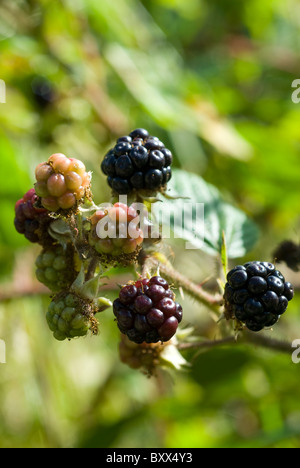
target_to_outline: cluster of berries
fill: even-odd
[[[162,191],[166,186],[172,175],[171,167],[173,156],[170,150],[156,137],[150,136],[147,130],[139,128],[134,130],[127,136],[120,137],[117,141],[115,146],[107,153],[101,165],[101,169],[107,177],[107,182],[116,194],[128,194],[134,191],[145,190],[153,192]]]
[[[38,207],[38,201],[39,199],[34,189],[30,189],[22,198],[16,202],[15,209],[15,215],[14,224],[17,232],[24,235],[26,239],[33,243],[39,243],[43,244],[44,241],[49,241],[49,237],[47,234],[47,229],[51,220],[48,215],[48,211],[44,208]]]
[[[96,252],[102,256],[117,258],[121,263],[130,259],[138,253],[143,242],[143,231],[139,226],[139,216],[134,206],[128,206],[123,203],[117,202],[113,206],[96,211],[90,219],[91,227],[89,235],[89,245],[94,248]]]
[[[98,324],[94,314],[107,308],[109,301],[104,298],[97,298],[99,284],[93,262],[125,265],[135,262],[142,247],[146,248],[144,241],[146,236],[141,227],[136,205],[117,203],[107,208],[98,209],[84,220],[78,206],[87,199],[91,201],[91,176],[82,162],[59,153],[52,155],[47,161],[39,164],[35,171],[36,183],[15,206],[15,226],[18,232],[24,234],[29,241],[41,243],[43,249],[36,261],[36,277],[56,295],[52,300],[46,315],[47,322],[56,339],[61,340],[87,335],[89,329],[93,334],[97,334]],[[129,283],[122,287],[117,298],[113,303],[113,312],[122,337],[120,348],[121,358],[132,366],[150,368],[159,356],[159,349],[174,336],[182,319],[183,311],[167,281],[159,275]],[[137,202],[146,195],[164,191],[172,175],[171,166],[173,158],[171,151],[156,137],[150,136],[147,130],[139,128],[118,139],[115,146],[104,157],[101,168],[114,195],[131,195]],[[254,332],[275,324],[285,311],[294,294],[293,286],[283,276],[271,262],[249,262],[244,265],[238,265],[228,273],[224,296],[226,318],[237,320]],[[76,232],[62,246],[56,238],[51,237],[49,227],[56,217],[61,217],[67,222],[75,212],[81,219],[80,226],[88,226],[80,232],[77,225],[67,225]],[[76,267],[76,258],[80,249],[75,238],[82,238],[88,256],[80,254],[81,269]],[[82,288],[78,288],[78,279],[82,270],[84,278]],[[93,294],[87,292],[90,284]],[[88,280],[91,271],[94,277]]]
[[[41,205],[51,212],[56,212],[59,210],[69,210],[76,207],[84,198],[90,196],[90,191],[91,175],[87,172],[84,164],[79,160],[73,158],[69,158],[62,154],[59,153],[51,155],[48,161],[38,165],[35,172],[36,180],[35,189],[36,193],[41,199]]]
[[[294,294],[293,286],[290,282],[286,282],[284,277],[280,271],[276,269],[275,265],[271,263],[255,261],[253,262],[248,262],[243,265],[239,265],[234,268],[228,273],[224,296],[225,304],[225,312],[228,318],[234,318],[245,324],[248,329],[256,332],[261,330],[265,327],[270,327],[274,325],[282,314],[286,311],[289,301],[293,298]]]
[[[41,244],[43,249],[36,259],[36,276],[39,281],[48,287],[52,293],[57,294],[51,302],[46,317],[50,328],[57,339],[62,340],[66,338],[70,339],[76,336],[84,336],[90,329],[93,334],[97,332],[97,321],[94,316],[104,305],[97,306],[93,301],[72,292],[71,287],[78,276],[80,268],[79,257],[75,246],[70,239],[60,244],[51,231],[52,223],[56,223],[57,215],[61,215],[66,220],[69,213],[77,212],[78,207],[85,199],[90,197],[90,190],[91,174],[86,172],[85,164],[76,159],[68,158],[62,154],[54,154],[45,162],[38,165],[35,172],[37,182],[34,188],[28,191],[15,205],[15,227],[18,232],[24,234],[26,238],[32,242]]]
[[[97,333],[97,321],[94,314],[107,308],[109,301],[87,294],[87,285],[97,279],[84,280],[82,287],[78,289],[78,283],[83,267],[85,273],[89,272],[94,259],[101,263],[124,264],[124,257],[131,263],[135,261],[142,247],[144,236],[139,217],[141,213],[136,208],[134,204],[129,206],[123,203],[116,203],[108,208],[98,209],[89,217],[85,218],[84,227],[79,237],[84,236],[83,245],[89,245],[88,256],[81,255],[81,269],[76,267],[75,259],[80,249],[75,240],[78,235],[78,229],[69,223],[76,218],[68,215],[73,213],[80,217],[79,205],[87,199],[92,201],[91,190],[91,175],[81,161],[67,157],[60,153],[51,155],[48,160],[38,165],[35,171],[36,182],[33,188],[16,205],[16,214],[15,225],[18,232],[23,233],[32,242],[40,242],[41,220],[45,219],[48,223],[44,230],[48,237],[47,242],[42,243],[43,249],[36,261],[36,278],[48,287],[55,295],[51,302],[46,316],[47,322],[56,339],[61,340],[87,335],[88,330]],[[144,279],[128,284],[121,289],[118,299],[114,302],[113,309],[121,335],[135,345],[142,344],[147,351],[142,353],[145,359],[145,353],[153,362],[155,354],[154,349],[173,337],[182,319],[182,307],[175,300],[175,295],[166,280],[159,276]],[[172,154],[157,137],[153,137],[144,129],[136,129],[127,136],[119,138],[115,146],[104,158],[101,167],[107,178],[108,183],[115,194],[126,194],[145,190],[153,192],[163,191],[171,177]],[[62,218],[71,229],[76,229],[76,233],[61,244],[56,232],[55,238],[51,225],[58,217]],[[85,269],[85,257],[88,262]]]
[[[126,335],[132,341],[139,344],[144,342],[149,343],[154,343],[167,341],[171,339],[177,331],[178,325],[182,319],[182,308],[180,304],[176,302],[174,293],[165,279],[159,276],[155,276],[150,279],[146,278],[138,281],[132,284],[125,285],[119,292],[119,298],[114,301],[113,305],[113,309],[120,331]]]

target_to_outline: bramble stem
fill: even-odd
[[[222,339],[216,340],[207,340],[199,342],[184,343],[180,343],[176,346],[180,351],[191,349],[207,349],[225,345],[230,343],[243,344],[247,344],[251,343],[264,348],[290,354],[292,350],[291,343],[282,340],[274,339],[262,334],[257,334],[245,331],[237,338],[234,336],[230,336]]]
[[[275,350],[281,352],[288,353],[290,354],[292,350],[292,344],[288,342],[281,340],[275,339],[265,335],[266,334],[262,334],[245,331],[244,334],[243,338],[246,343],[252,343],[255,345],[266,348]]]

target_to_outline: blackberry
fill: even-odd
[[[277,263],[285,262],[288,267],[289,268],[296,272],[298,272],[300,268],[300,245],[291,240],[284,240],[276,249],[273,254],[273,258],[276,258]]]
[[[48,233],[48,228],[53,219],[50,218],[47,210],[40,206],[40,200],[34,189],[30,189],[23,197],[23,198],[17,201],[15,205],[15,212],[14,225],[17,232],[24,235],[26,239],[33,243],[38,243],[42,245],[52,245],[53,240]]]
[[[60,210],[65,210],[76,209],[79,203],[83,201],[85,197],[90,198],[90,193],[91,175],[87,172],[84,164],[79,160],[72,158],[68,158],[62,154],[58,153],[51,155],[48,161],[38,165],[35,172],[36,179],[35,190],[37,194],[41,199],[41,205],[47,210],[51,212],[57,212]]]
[[[294,297],[294,290],[291,282],[286,282],[284,276],[276,268],[272,263],[255,261],[253,262],[248,262],[243,265],[239,265],[232,269],[228,274],[224,292],[225,310],[226,319],[234,318],[243,323],[249,330],[257,332],[276,323],[281,315],[287,310],[288,302]]]
[[[54,89],[52,83],[47,80],[43,77],[35,77],[31,83],[31,87],[33,95],[34,100],[41,110],[46,109],[49,105],[53,103],[55,99],[55,94]]]
[[[132,341],[138,344],[145,343],[153,343],[169,341],[176,333],[178,326],[182,319],[182,308],[180,304],[175,301],[175,295],[166,280],[159,276],[155,276],[150,279],[139,280],[133,284],[127,284],[120,290],[119,297],[113,302],[113,309],[120,331],[128,337]]]
[[[94,316],[97,311],[93,303],[83,299],[71,292],[62,292],[53,298],[53,299],[49,306],[46,316],[47,323],[55,338],[60,341],[73,338],[87,335],[88,331],[90,330],[92,334],[98,334],[98,323]]]
[[[101,168],[103,172],[107,177],[107,182],[116,194],[128,194],[136,190],[144,190],[152,192],[164,191],[168,182],[172,176],[171,166],[173,161],[173,156],[170,150],[156,137],[150,136],[147,130],[139,128],[133,131],[127,136],[120,137],[113,148],[108,151],[101,164]]]
[[[75,280],[78,274],[75,267],[75,251],[72,245],[68,245],[65,249],[60,245],[59,245],[44,249],[36,259],[36,276],[38,280],[49,288],[52,292],[56,293],[61,291],[70,287]]]
[[[119,202],[108,208],[97,210],[90,219],[91,229],[89,235],[89,244],[97,253],[101,257],[103,261],[112,262],[117,262],[125,264],[130,263],[135,260],[140,251],[143,240],[143,232],[138,223],[138,214],[134,207]]]

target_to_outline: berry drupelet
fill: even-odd
[[[272,263],[255,261],[236,266],[227,274],[227,281],[224,294],[226,319],[234,318],[246,325],[249,330],[257,332],[264,328],[273,326],[288,307],[288,302],[294,297],[294,290],[291,282],[286,282],[284,276]]]
[[[171,168],[173,158],[172,154],[157,137],[150,136],[147,130],[143,129],[136,129],[127,136],[120,137],[117,141],[115,146],[107,153],[102,162],[101,167],[102,171],[107,177],[108,184],[116,194],[128,194],[134,191],[145,190],[155,192],[164,190],[172,175]]]
[[[62,154],[58,153],[51,155],[48,161],[38,165],[35,172],[36,179],[35,190],[37,194],[41,199],[41,205],[47,210],[51,212],[56,212],[60,210],[69,210],[77,207],[79,203],[83,201],[85,197],[90,197],[91,174],[87,172],[84,164],[79,160],[73,158],[69,158]]]
[[[153,343],[169,341],[176,333],[178,326],[182,319],[182,308],[180,304],[175,301],[175,295],[169,287],[168,282],[163,278],[159,276],[155,276],[150,279],[145,279],[139,280],[133,284],[126,284],[120,291],[119,298],[114,301],[113,305],[113,309],[120,331],[128,337],[132,341],[139,344],[144,342],[149,343]]]

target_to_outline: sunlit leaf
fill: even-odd
[[[185,197],[172,200],[166,199],[155,207],[157,216],[161,223],[165,224],[170,221],[170,225],[176,237],[180,237],[188,242],[188,248],[196,248],[213,255],[221,254],[224,234],[227,245],[227,254],[229,258],[242,257],[254,247],[258,237],[258,228],[242,211],[224,201],[217,188],[207,183],[198,175],[179,170],[175,170],[170,185],[170,193]],[[200,219],[203,212],[204,218]]]

